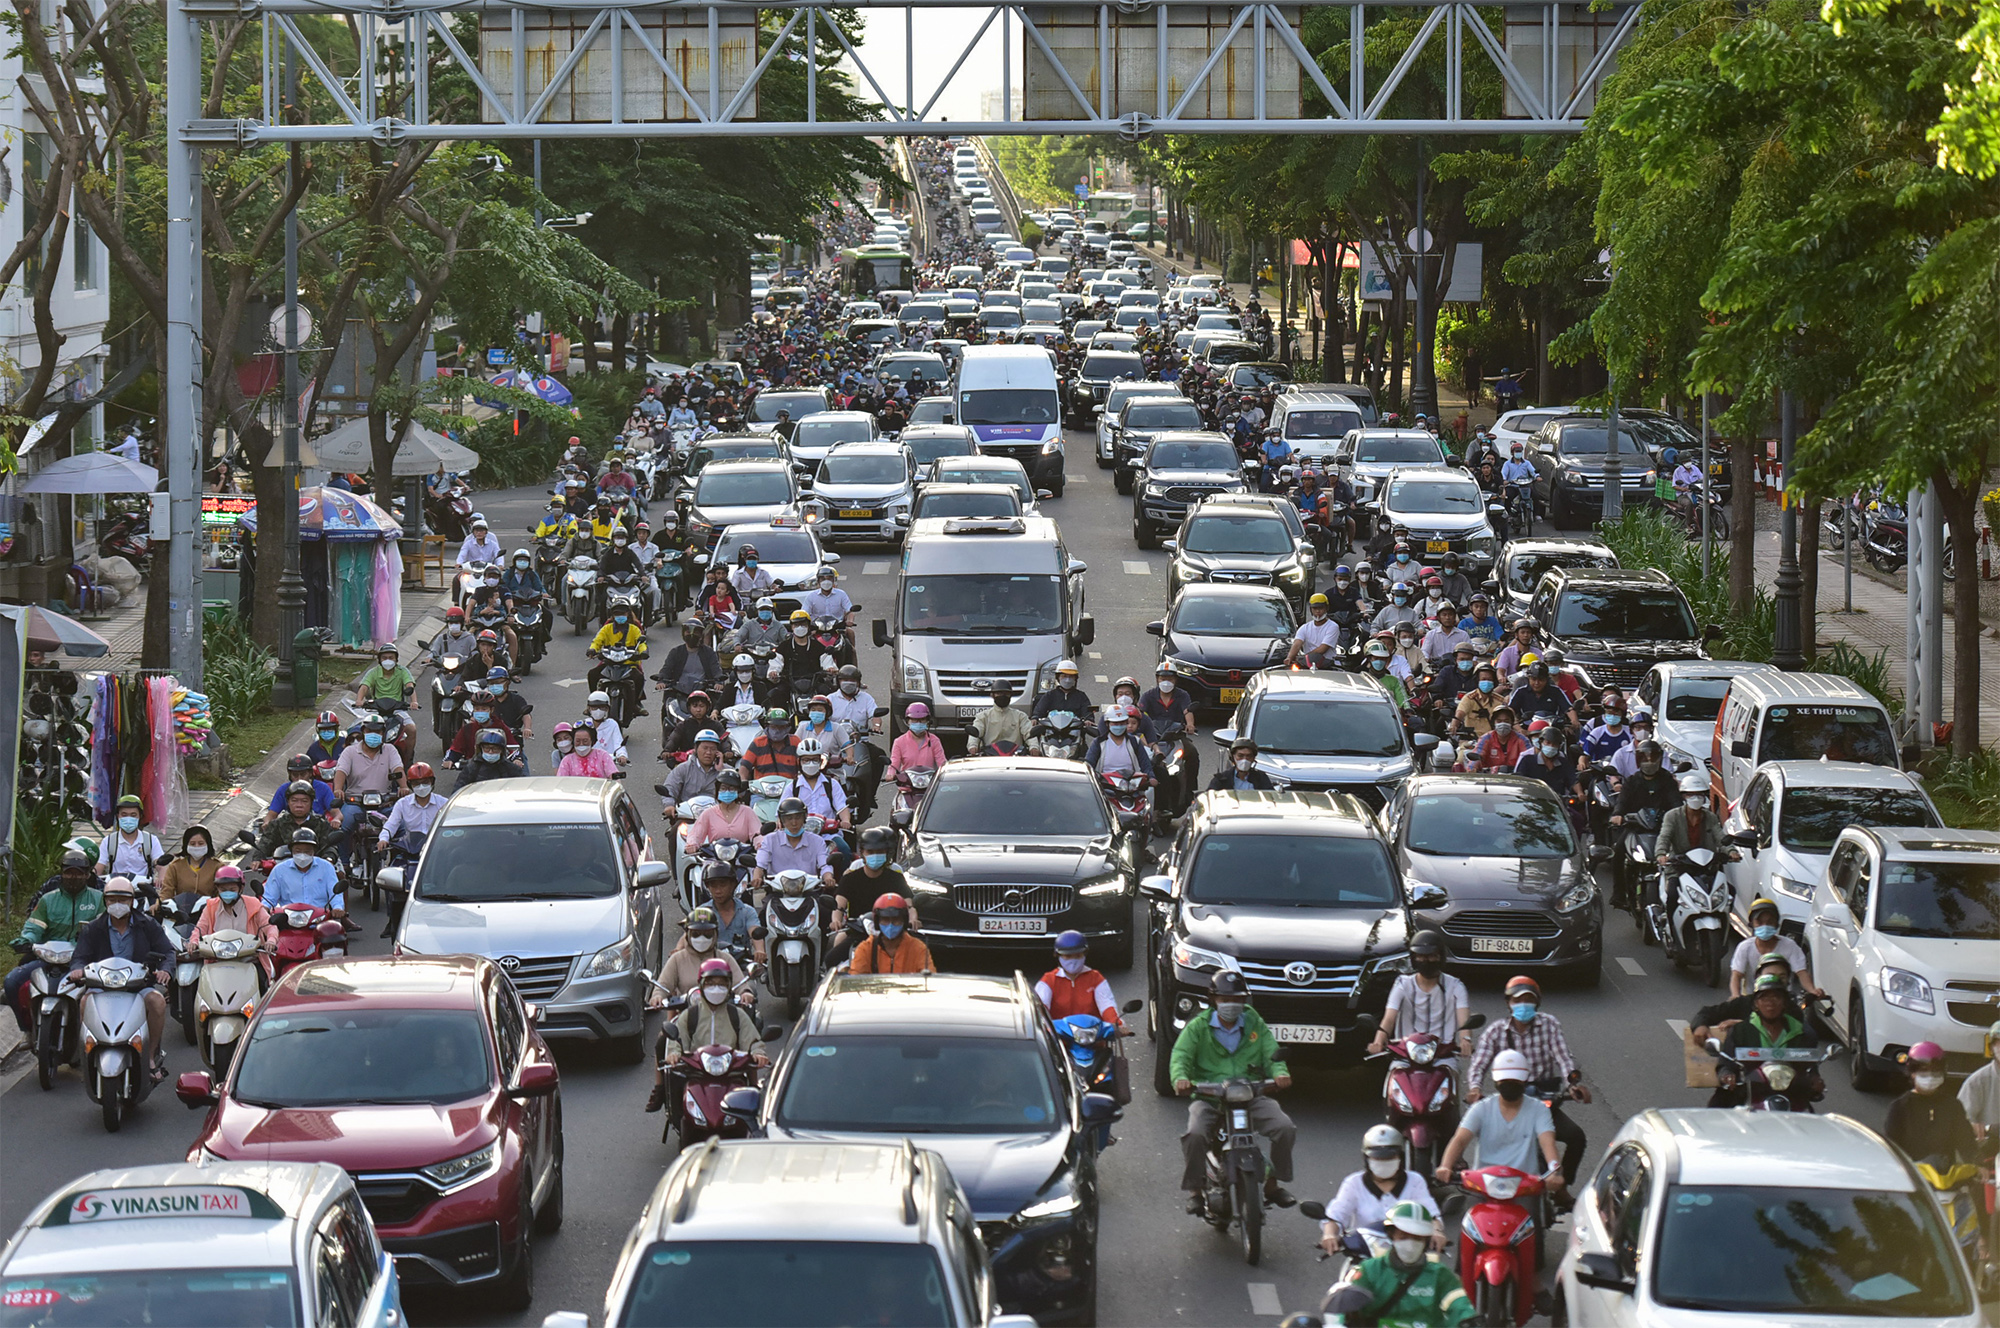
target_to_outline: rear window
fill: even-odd
[[[1757,752],[1759,763],[1777,760],[1834,760],[1889,766],[1898,764],[1897,748],[1884,712],[1879,707],[1858,705],[1774,705],[1767,709]]]
[[[922,1328],[949,1328],[956,1318],[935,1251],[926,1243],[783,1241],[676,1241],[656,1244],[639,1257],[631,1295],[617,1321],[621,1325],[701,1324],[708,1325],[783,1324],[803,1328],[834,1328],[838,1325],[885,1323]],[[754,1286],[754,1299],[744,1292]]]
[[[1139,355],[1113,352],[1086,355],[1081,371],[1081,376],[1086,379],[1136,378],[1143,375],[1143,365]]]
[[[1286,417],[1284,436],[1289,439],[1327,440],[1342,438],[1350,430],[1362,427],[1363,422],[1358,411],[1331,409],[1315,409],[1289,412]]]
[[[1138,429],[1200,429],[1203,423],[1199,408],[1191,402],[1134,405],[1125,412],[1124,419],[1127,427]]]

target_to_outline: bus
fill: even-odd
[[[904,250],[887,246],[865,246],[860,248],[843,250],[840,255],[842,289],[844,294],[853,297],[871,297],[881,290],[910,289],[914,284],[916,265],[911,255]]]

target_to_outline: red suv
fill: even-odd
[[[176,1091],[189,1107],[211,1107],[188,1159],[329,1161],[349,1170],[405,1285],[486,1288],[502,1307],[525,1308],[533,1294],[532,1233],[555,1230],[563,1220],[563,1148],[558,1068],[534,1025],[538,1012],[521,1001],[502,969],[485,957],[452,956],[324,960],[293,969],[274,987],[256,1015],[221,1088],[205,1073],[183,1074]]]

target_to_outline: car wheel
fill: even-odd
[[[1121,972],[1130,968],[1133,962],[1135,946],[1132,933],[1128,930],[1105,946],[1101,949],[1101,959],[1106,968]]]
[[[1140,550],[1151,550],[1159,548],[1159,540],[1149,524],[1135,514],[1132,524],[1133,541]]]
[[[517,1311],[526,1309],[532,1303],[534,1276],[532,1239],[533,1215],[524,1191],[522,1213],[519,1224],[520,1238],[512,1269],[494,1288],[492,1297],[495,1308]]]
[[[537,1233],[550,1234],[560,1230],[564,1221],[564,1155],[561,1134],[561,1121],[559,1112],[556,1127],[557,1140],[556,1153],[553,1162],[553,1175],[548,1193],[536,1215],[534,1228]]]
[[[1129,469],[1121,469],[1114,474],[1114,488],[1119,495],[1128,495],[1133,492],[1134,484],[1134,478]]]
[[[1153,1085],[1157,1094],[1163,1097],[1174,1097],[1170,1063],[1173,1041],[1171,1018],[1171,995],[1163,992],[1152,1004],[1153,1036]]]
[[[1105,456],[1100,450],[1096,455],[1096,463],[1099,469],[1109,469],[1113,466],[1114,462],[1113,458]]]
[[[627,1065],[638,1063],[643,1056],[644,1048],[643,1033],[611,1039],[608,1048],[609,1056],[613,1063]]]
[[[1568,968],[1564,974],[1571,984],[1584,989],[1595,989],[1600,985],[1602,976],[1603,956],[1601,947],[1589,961]]]
[[[1869,1051],[1869,1042],[1862,1001],[1858,991],[1852,998],[1848,1038],[1850,1049],[1850,1084],[1856,1091],[1870,1093],[1885,1091],[1889,1087],[1888,1076],[1877,1069]]]
[[[1048,485],[1053,499],[1060,499],[1064,497],[1066,486],[1066,476],[1058,475]]]

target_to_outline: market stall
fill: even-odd
[[[399,631],[402,558],[397,543],[403,528],[393,516],[369,497],[338,489],[313,487],[300,490],[300,567],[306,586],[305,626],[332,628],[339,643],[357,648],[395,639]],[[255,539],[243,540],[240,565],[247,584],[254,578]],[[254,536],[259,524],[255,504],[237,518],[238,527]]]

